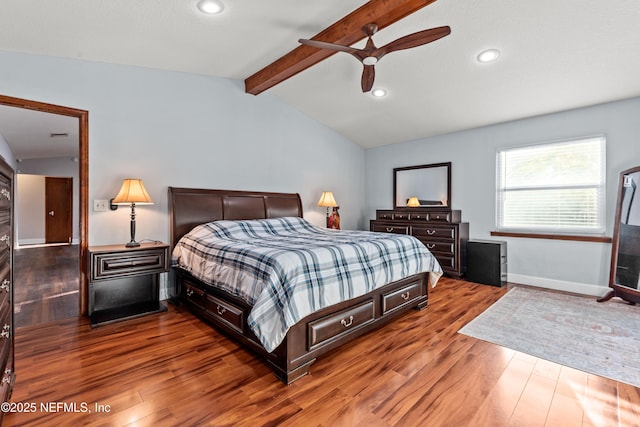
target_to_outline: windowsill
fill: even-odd
[[[535,233],[502,232],[498,231],[493,231],[489,234],[492,236],[501,236],[506,237],[527,238],[546,239],[555,240],[565,240],[589,242],[611,243],[613,238],[605,236],[574,235],[545,234]]]

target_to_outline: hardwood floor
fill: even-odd
[[[32,325],[79,316],[79,249],[77,245],[57,245],[53,246],[30,247],[24,246],[14,251],[14,313],[16,326],[23,326]]]
[[[167,312],[91,329],[86,319],[68,319],[42,325],[22,327],[16,330],[16,384],[11,401],[37,404],[35,413],[7,413],[4,426],[84,425],[95,426],[256,426],[260,425],[313,426],[638,426],[640,422],[640,389],[568,368],[456,333],[508,290],[444,278],[431,292],[427,310],[408,312],[384,327],[346,345],[333,354],[321,358],[311,366],[311,374],[287,387],[277,380],[266,365],[180,307],[170,306]],[[75,404],[81,412],[85,405],[92,413],[64,412]],[[54,401],[53,412],[43,412],[39,405]]]

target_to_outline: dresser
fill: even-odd
[[[447,276],[459,278],[465,274],[466,266],[466,246],[469,234],[469,224],[461,221],[461,211],[444,209],[404,208],[393,210],[376,210],[376,219],[370,221],[370,231],[404,234],[411,235],[419,239],[435,256]]]
[[[2,380],[0,384],[0,392],[3,402],[9,401],[15,380],[14,367],[13,285],[13,181],[14,173],[11,167],[0,157],[0,329],[0,367],[2,371]],[[0,425],[2,422],[2,412],[0,412]]]

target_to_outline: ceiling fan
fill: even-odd
[[[369,92],[373,86],[375,77],[375,72],[374,65],[385,55],[394,51],[417,47],[437,40],[450,34],[451,30],[449,26],[444,26],[425,30],[410,34],[395,40],[379,48],[373,43],[372,37],[376,32],[378,28],[375,23],[370,23],[363,26],[362,30],[368,38],[365,46],[362,50],[348,46],[313,40],[303,39],[299,39],[299,43],[313,47],[333,50],[345,52],[350,54],[357,58],[364,66],[361,82],[362,92]]]

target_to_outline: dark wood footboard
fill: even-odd
[[[195,314],[261,357],[269,364],[278,378],[285,383],[289,384],[308,373],[310,365],[320,356],[388,322],[398,315],[412,308],[421,309],[426,307],[428,302],[428,273],[422,273],[388,284],[369,293],[311,314],[290,328],[283,342],[271,353],[267,353],[246,323],[251,307],[242,300],[216,288],[206,285],[180,269],[175,269],[180,300]]]

